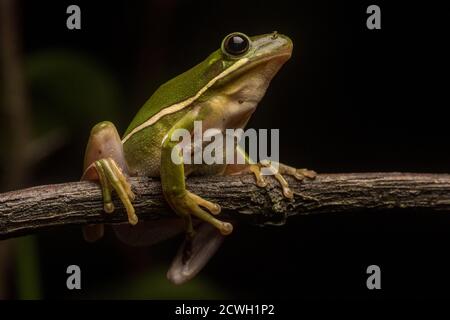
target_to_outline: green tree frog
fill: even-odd
[[[139,111],[121,138],[113,124],[106,121],[95,125],[91,131],[85,154],[83,180],[98,180],[102,188],[104,210],[109,213],[114,210],[111,194],[115,191],[126,209],[129,223],[113,226],[120,239],[135,245],[148,245],[174,235],[184,230],[186,237],[167,274],[169,280],[177,284],[185,282],[195,276],[219,247],[224,237],[233,231],[232,223],[216,218],[220,211],[220,206],[191,192],[186,188],[185,179],[188,175],[221,175],[254,173],[258,187],[263,187],[267,184],[260,170],[265,166],[271,166],[267,162],[239,164],[184,164],[181,157],[174,162],[171,158],[178,142],[171,138],[178,128],[193,131],[194,121],[202,121],[202,129],[215,128],[219,130],[244,128],[266,91],[272,79],[282,66],[291,56],[293,45],[289,37],[276,32],[250,37],[237,31],[224,37],[220,48],[211,54],[202,62],[159,87]],[[134,195],[127,180],[127,176],[139,176],[160,177],[164,196],[170,206],[179,217],[168,221],[139,222],[133,204]],[[298,179],[315,178],[315,172],[305,169],[298,169],[278,163],[278,170],[274,175],[280,184],[284,195],[291,199],[293,195],[283,175],[291,175]],[[86,240],[94,241],[103,235],[103,225],[88,225],[83,229]],[[236,152],[245,152],[237,148]]]

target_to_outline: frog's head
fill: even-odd
[[[222,103],[225,117],[229,120],[225,127],[242,127],[246,123],[264,94],[272,79],[282,66],[291,56],[293,45],[289,37],[275,32],[268,34],[250,37],[240,32],[234,32],[224,38],[220,49],[211,54],[206,61],[209,65],[208,71],[214,73],[216,78],[205,96],[224,97],[227,103]]]
[[[123,139],[123,144],[134,134],[158,121],[163,115],[178,112],[195,103],[207,100],[217,112],[217,117],[211,120],[225,119],[219,125],[224,128],[243,128],[264,94],[271,80],[281,67],[291,56],[293,44],[289,38],[276,32],[252,37],[239,32],[235,32],[226,36],[223,40],[220,48],[211,54],[207,58],[197,65],[160,86],[157,90],[140,110],[128,128]]]
[[[275,31],[273,33],[249,37],[241,32],[235,32],[228,35],[223,39],[220,49],[224,65],[230,66],[239,61],[246,58],[245,63],[241,61],[243,68],[237,68],[241,70],[248,70],[258,66],[263,67],[258,69],[269,76],[273,76],[276,72],[291,56],[293,45],[290,38]],[[269,61],[271,65],[277,65],[278,69],[274,72],[264,67]]]

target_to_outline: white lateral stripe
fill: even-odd
[[[181,110],[192,103],[196,100],[209,88],[216,82],[232,72],[237,69],[248,61],[248,58],[242,58],[230,67],[221,73],[211,80],[202,88],[198,91],[196,95],[185,100],[163,109],[159,112],[143,123],[132,130],[121,142],[124,143],[133,135],[138,132],[153,124],[166,115],[174,113]]]

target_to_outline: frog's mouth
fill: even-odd
[[[292,51],[291,47],[280,51],[275,54],[274,53],[270,53],[263,55],[251,60],[247,58],[242,58],[235,63],[240,63],[241,67],[236,69],[232,72],[226,77],[218,80],[215,86],[220,86],[225,85],[230,82],[234,81],[240,77],[245,75],[254,71],[257,72],[259,71],[269,82],[284,64],[286,62],[290,59]]]
[[[275,54],[269,54],[262,56],[258,57],[257,59],[251,60],[241,69],[247,71],[249,70],[260,66],[269,63],[278,64],[280,68],[282,65],[290,59],[292,52],[292,50],[288,49],[290,50],[284,50],[279,52]]]

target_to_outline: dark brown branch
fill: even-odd
[[[294,200],[284,199],[276,182],[271,177],[268,188],[257,187],[252,176],[188,178],[187,183],[190,190],[222,205],[222,218],[242,220],[255,224],[283,224],[288,216],[318,213],[348,212],[364,209],[417,208],[435,211],[450,210],[450,174],[376,173],[351,173],[349,174],[321,174],[313,181],[300,182],[287,178],[295,194]],[[108,223],[126,222],[126,216],[119,201],[115,201],[117,210],[112,214],[105,214],[102,209],[101,192],[97,184],[90,182],[73,182],[60,184],[41,186],[0,194],[0,238],[6,238],[35,232],[57,226],[74,225],[103,222]],[[161,193],[160,183],[157,179],[141,178],[132,178],[131,182],[137,197],[134,204],[140,220],[158,219],[175,215],[168,208]]]

